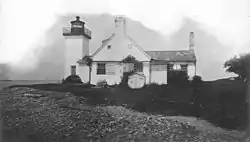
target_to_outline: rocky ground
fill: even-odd
[[[242,134],[238,132],[228,131],[215,127],[204,121],[193,118],[183,117],[178,116],[174,117],[152,115],[144,113],[140,113],[120,106],[89,106],[86,102],[85,98],[81,97],[77,97],[69,93],[63,93],[37,90],[28,88],[15,87],[17,88],[5,89],[1,97],[3,105],[2,110],[4,117],[4,124],[5,142],[13,142],[13,136],[22,136],[23,142],[78,142],[100,141],[115,142],[133,141],[144,142],[148,141],[171,142],[180,142],[184,141],[189,142],[236,142],[241,140]],[[20,142],[21,138],[17,141]]]

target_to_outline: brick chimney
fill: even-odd
[[[190,32],[189,37],[189,50],[194,50],[195,43],[194,42],[194,32]]]
[[[119,16],[117,17],[115,17],[115,34],[120,36],[124,36],[125,33],[126,35],[126,21],[125,17]]]

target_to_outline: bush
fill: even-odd
[[[108,86],[108,84],[106,80],[101,80],[97,82],[97,86],[102,87],[104,88]]]
[[[201,76],[195,75],[192,79],[192,83],[195,84],[199,84],[203,82]]]
[[[168,71],[168,83],[173,84],[185,84],[189,82],[189,78],[187,72],[174,70],[175,71]]]
[[[77,83],[78,85],[78,83],[82,84],[84,82],[82,82],[80,77],[77,75],[72,75],[68,76],[65,80],[64,79],[62,83],[65,84],[70,84],[73,83],[71,84],[75,83],[73,84]]]
[[[157,91],[162,89],[166,89],[167,87],[167,85],[165,84],[149,83],[151,84],[146,84],[144,87],[144,89],[148,89],[154,91],[156,91],[157,89]]]
[[[160,85],[157,83],[149,83],[151,84],[147,84],[143,87],[146,88],[158,88]]]

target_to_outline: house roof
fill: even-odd
[[[169,51],[145,51],[138,45],[136,43],[131,37],[127,36],[136,46],[139,50],[143,52],[147,57],[152,59],[155,60],[161,61],[184,62],[196,62],[196,58],[195,54],[193,50],[189,50]],[[116,34],[111,34],[113,35],[101,42],[103,43],[101,47],[97,49],[95,53],[91,56],[86,56],[83,58],[77,61],[77,63],[83,64],[87,64],[87,58],[91,58],[97,54],[112,40],[115,35]]]
[[[140,45],[139,46],[135,40],[132,39],[134,38],[132,38],[128,35],[126,33],[126,37],[139,49],[148,59],[152,59],[151,58],[143,49]]]
[[[88,59],[92,57],[90,56],[86,56],[88,55],[85,56],[81,59],[77,61],[77,63],[82,64],[88,64]]]
[[[101,47],[96,50],[92,55],[92,57],[99,53],[114,37],[116,35],[114,33],[108,38],[103,40],[102,43]]]
[[[146,51],[147,54],[154,60],[166,61],[181,62],[194,62],[196,61],[196,57],[194,51],[192,50],[181,50],[179,51]]]
[[[137,44],[135,40],[133,40],[130,36],[126,34],[125,37],[126,38],[130,40],[147,58],[160,61],[185,62],[196,62],[196,58],[195,54],[193,50],[188,50],[168,51],[144,51],[142,47]],[[102,41],[102,43],[101,47],[96,50],[92,55],[93,56],[88,56],[92,58],[96,55],[111,41],[112,41],[115,36],[115,33],[113,33],[110,37]],[[78,63],[86,63],[86,59],[82,58],[84,59],[79,60]]]

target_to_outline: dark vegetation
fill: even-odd
[[[184,71],[172,70],[173,71],[168,71],[167,76],[168,74],[168,83],[182,85],[184,85],[188,83],[188,78],[189,78],[187,74],[188,73]]]
[[[102,80],[98,82],[97,81],[97,86],[100,87],[104,88],[108,87],[108,84],[106,80]]]
[[[69,76],[65,79],[62,80],[62,83],[65,84],[72,84],[73,83],[77,84],[84,83],[80,80],[82,79],[77,75],[71,75]]]
[[[236,80],[224,79],[213,81],[202,81],[201,77],[195,76],[190,82],[184,79],[184,83],[180,80],[184,78],[180,76],[179,84],[176,82],[165,85],[150,84],[141,89],[129,89],[128,87],[124,87],[125,77],[121,84],[117,86],[111,86],[104,88],[90,88],[95,85],[87,84],[72,84],[68,83],[64,84],[43,84],[25,85],[11,86],[14,87],[28,87],[45,90],[49,90],[61,92],[70,92],[77,96],[81,96],[88,98],[87,103],[91,105],[120,105],[140,111],[155,114],[176,115],[191,116],[195,116],[209,121],[216,125],[224,128],[242,130],[244,127],[246,122],[245,117],[246,113],[245,100],[245,83],[241,80]]]

